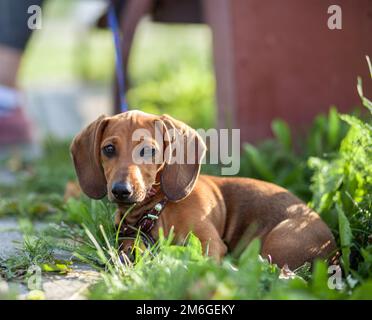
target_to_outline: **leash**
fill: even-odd
[[[120,36],[119,25],[118,20],[115,9],[114,2],[113,0],[110,0],[108,14],[108,22],[109,26],[112,31],[113,38],[115,49],[115,62],[116,74],[119,92],[120,100],[120,107],[122,112],[128,111],[128,107],[125,96],[125,87],[124,68],[122,58],[123,57],[121,48],[121,44],[122,40]]]

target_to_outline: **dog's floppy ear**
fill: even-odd
[[[162,191],[170,201],[178,201],[183,199],[189,195],[193,189],[199,174],[202,160],[205,154],[206,148],[204,141],[196,131],[182,122],[175,119],[167,115],[160,116],[160,118],[164,123],[168,132],[167,136],[170,137],[171,141],[168,146],[173,157],[170,161],[167,159],[161,174],[161,183]],[[178,152],[181,152],[181,156],[179,156]],[[180,159],[183,160],[180,164]],[[175,162],[171,160],[176,160]]]
[[[84,193],[91,198],[100,199],[106,195],[107,191],[106,181],[101,163],[100,162],[100,146],[102,135],[108,121],[106,116],[102,115],[87,127],[74,138],[70,147],[70,149],[80,186]]]

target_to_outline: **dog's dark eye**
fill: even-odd
[[[145,147],[141,149],[140,154],[141,157],[151,157],[155,156],[156,152],[156,149],[152,147],[146,146]]]
[[[108,157],[112,157],[115,153],[115,146],[111,144],[108,145],[103,147],[103,149],[102,149],[104,154]]]

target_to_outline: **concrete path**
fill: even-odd
[[[8,218],[0,220],[0,258],[5,259],[16,252],[17,247],[22,243],[23,237],[20,231],[17,223],[15,219]]]
[[[91,87],[80,84],[75,85],[60,87],[42,86],[38,89],[30,88],[26,91],[26,102],[25,111],[33,121],[37,139],[41,140],[47,136],[52,136],[63,139],[68,139],[75,135],[81,128],[97,118],[100,114],[111,114],[111,93],[109,87]],[[99,279],[99,273],[93,270],[88,266],[80,264],[73,264],[72,271],[65,275],[61,275],[50,273],[42,273],[42,287],[46,299],[80,299],[85,298],[83,294],[87,287]],[[17,253],[17,249],[23,244],[23,238],[16,219],[4,218],[0,220],[0,259],[5,259]],[[15,178],[7,169],[0,167],[0,180],[2,184],[11,185],[15,183]],[[26,284],[13,282],[19,293],[18,297],[22,299],[27,297],[29,290]],[[4,285],[0,277],[0,299]],[[37,224],[36,228],[41,227]]]
[[[72,271],[71,271],[65,275],[50,273],[41,273],[41,285],[45,299],[52,300],[56,300],[85,299],[84,293],[89,286],[100,279],[99,273],[87,265],[74,263],[71,267]],[[3,219],[0,219],[0,258],[5,259],[17,253],[17,249],[22,245],[23,237],[16,220],[11,218],[7,218]],[[29,295],[30,291],[27,284],[21,283],[17,281],[13,281],[7,284],[8,286],[13,287],[17,290],[19,300],[20,299],[26,299]],[[38,228],[42,227],[39,223],[37,227]]]

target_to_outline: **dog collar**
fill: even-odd
[[[150,232],[154,227],[168,200],[165,198],[159,202],[152,208],[146,211],[144,215],[135,223],[134,227],[130,225],[126,224],[123,227],[123,235],[127,237],[136,237],[137,229],[139,229],[141,234],[144,241],[147,246],[155,244],[155,241]]]

